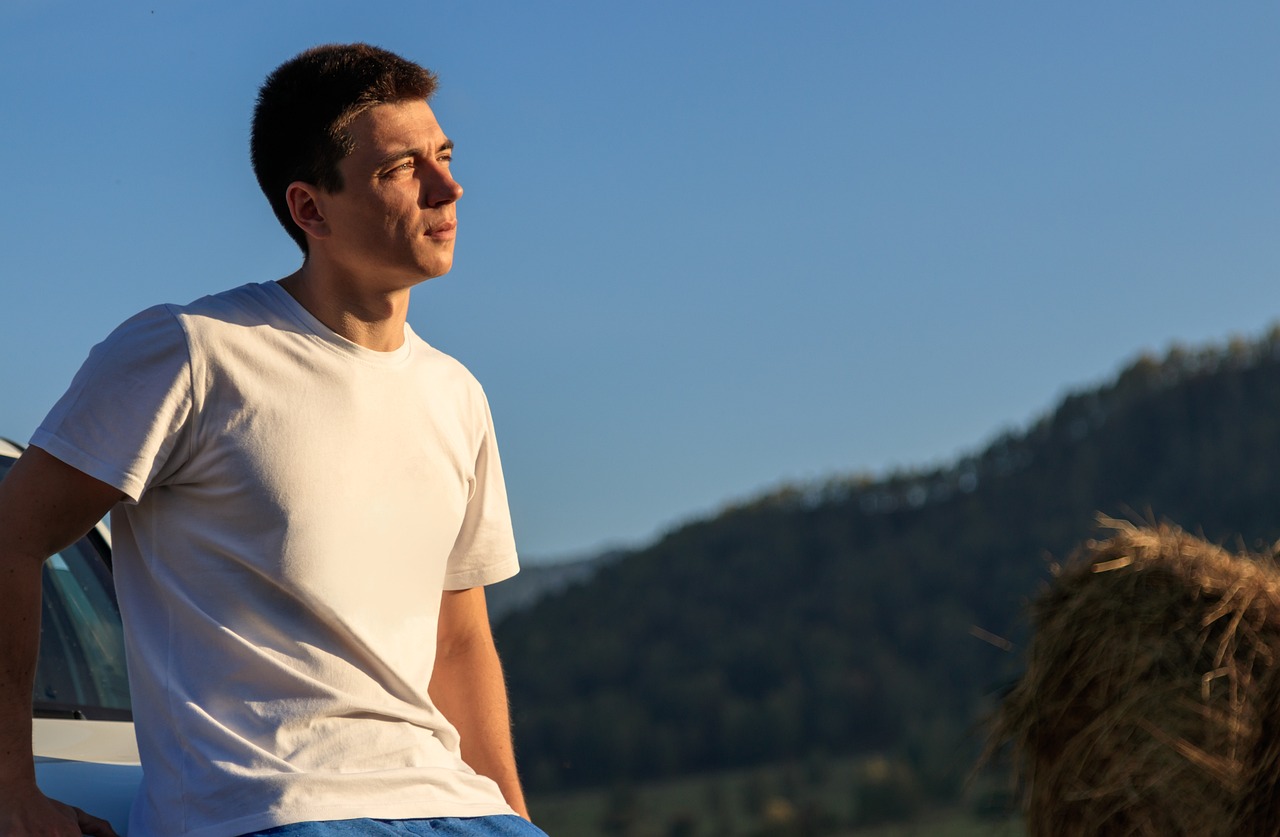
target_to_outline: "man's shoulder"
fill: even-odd
[[[216,347],[221,340],[237,340],[262,335],[261,327],[267,327],[274,331],[299,332],[308,330],[290,315],[285,305],[279,298],[284,292],[269,282],[247,284],[205,296],[184,304],[173,304],[161,306],[178,324],[189,340],[197,344]]]
[[[271,283],[250,283],[204,296],[184,304],[172,304],[159,306],[167,309],[177,316],[206,316],[238,311],[247,312],[262,312],[271,308]]]
[[[414,343],[413,354],[419,364],[431,368],[434,374],[447,376],[466,388],[474,390],[478,394],[483,394],[483,390],[477,378],[463,362],[429,343],[414,332],[411,327],[406,326],[406,339]]]

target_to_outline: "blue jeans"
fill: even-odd
[[[546,837],[545,833],[521,817],[512,815],[461,818],[437,818],[394,820],[356,819],[329,821],[303,822],[283,825],[241,837]]]

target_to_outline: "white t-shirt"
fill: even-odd
[[[130,820],[130,834],[224,837],[303,820],[512,814],[496,785],[462,763],[456,732],[428,698],[442,591],[484,585],[514,575],[517,561],[493,426],[484,393],[464,367],[405,329],[405,343],[393,353],[373,352],[339,337],[310,315],[276,283],[246,286],[183,306],[152,307],[124,323],[93,351],[70,387],[32,438],[33,444],[130,497],[112,512],[115,572],[126,632],[135,720],[144,770],[143,788]]]

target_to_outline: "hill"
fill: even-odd
[[[591,577],[603,565],[624,555],[621,551],[613,550],[589,557],[544,564],[528,563],[522,566],[518,575],[511,579],[491,587],[486,592],[487,606],[491,621],[499,621],[509,613],[528,607],[545,597]]]
[[[687,525],[500,620],[494,630],[508,668],[517,743],[531,789],[589,786],[835,754],[890,753],[909,766],[922,790],[938,797],[950,793],[972,761],[974,730],[994,691],[1017,675],[1023,605],[1046,576],[1048,558],[1059,559],[1092,533],[1096,514],[1167,518],[1214,540],[1268,545],[1280,537],[1280,470],[1271,463],[1280,444],[1280,328],[1258,341],[1137,359],[1105,386],[1075,392],[1026,430],[1004,434],[980,452],[938,469],[785,488]]]

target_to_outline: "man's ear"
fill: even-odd
[[[313,185],[300,181],[295,181],[286,188],[286,201],[294,222],[310,237],[321,239],[328,237],[330,231],[327,220],[322,211],[320,190]]]

